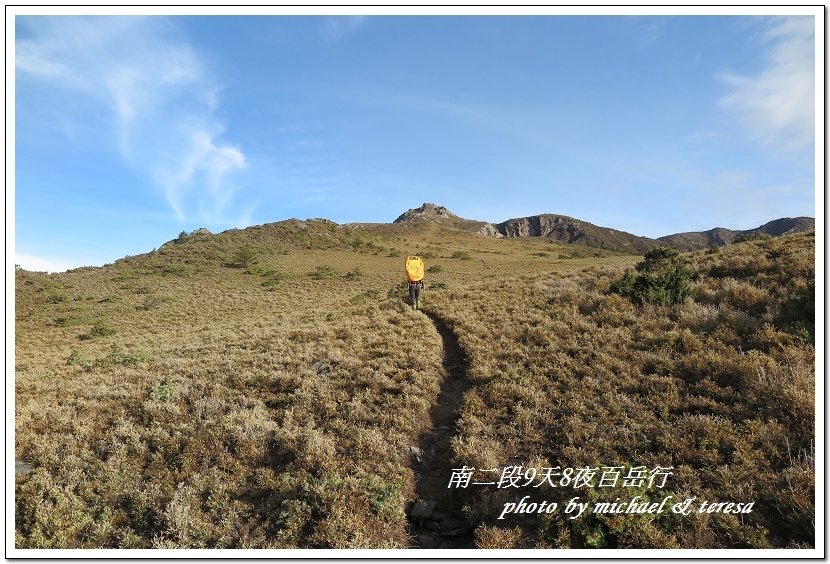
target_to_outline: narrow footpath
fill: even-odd
[[[423,311],[435,326],[443,341],[443,376],[439,395],[430,412],[431,426],[420,435],[418,447],[410,447],[411,462],[416,478],[416,500],[408,509],[409,531],[414,541],[414,548],[436,549],[463,548],[474,548],[472,525],[467,520],[462,511],[462,501],[457,494],[462,490],[448,488],[453,466],[451,460],[452,456],[451,439],[457,432],[456,422],[461,401],[470,384],[467,376],[468,360],[460,346],[457,337],[444,320],[434,313]]]

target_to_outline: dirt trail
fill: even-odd
[[[468,362],[455,334],[445,321],[432,312],[424,311],[434,324],[443,341],[444,358],[443,363],[444,373],[438,398],[430,412],[431,426],[420,435],[418,448],[411,448],[411,464],[416,477],[416,501],[408,510],[411,534],[416,548],[474,548],[472,528],[461,510],[462,503],[457,494],[460,490],[447,487],[453,469],[452,460],[451,438],[457,433],[456,422],[461,401],[470,384],[467,376]]]

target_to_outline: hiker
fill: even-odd
[[[423,276],[424,278],[424,264],[421,258],[417,256],[408,256],[405,261],[405,271],[409,289],[410,300],[413,310],[418,310],[420,306],[420,295],[421,291],[424,287]]]
[[[409,290],[411,303],[414,310],[418,310],[420,305],[419,302],[421,290],[424,288],[424,283],[422,278],[421,280],[413,282],[411,280],[409,283]]]

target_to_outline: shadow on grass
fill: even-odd
[[[417,548],[474,548],[472,526],[462,512],[463,502],[457,489],[447,487],[453,470],[451,439],[457,432],[458,411],[465,392],[469,389],[470,383],[467,374],[469,366],[467,357],[458,342],[458,338],[445,320],[432,311],[421,310],[433,323],[442,339],[444,353],[441,386],[437,400],[430,410],[431,427],[423,431],[419,438],[418,452],[412,455],[412,467],[416,477],[416,498],[422,501],[420,509],[410,508],[410,532]],[[430,513],[428,517],[413,517],[412,513]]]

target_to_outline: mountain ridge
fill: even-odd
[[[684,252],[731,244],[745,236],[759,234],[778,236],[791,233],[815,230],[815,219],[803,216],[778,218],[755,228],[740,230],[717,227],[706,231],[680,232],[656,238],[645,237],[608,227],[599,226],[583,220],[562,215],[546,213],[509,219],[497,224],[463,218],[451,212],[446,207],[424,202],[421,207],[409,209],[394,220],[393,224],[413,222],[431,222],[488,236],[518,238],[529,237],[543,237],[567,243],[575,243],[621,251],[642,253],[659,246],[673,246]]]
[[[741,237],[759,234],[774,236],[779,236],[791,233],[815,230],[815,219],[802,216],[793,218],[787,217],[773,220],[755,228],[744,230],[734,230],[718,227],[706,231],[678,233],[661,237],[657,240],[683,251],[690,251],[713,246],[724,246],[733,243]]]

